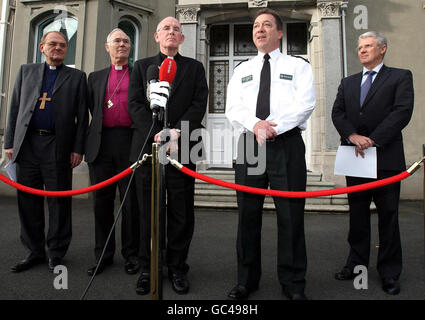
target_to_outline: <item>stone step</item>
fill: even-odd
[[[203,170],[197,171],[201,174],[214,178],[225,181],[234,182],[234,172],[233,168],[228,170]],[[312,172],[308,172],[307,175],[307,181],[321,181],[322,177],[322,173]],[[196,181],[202,181],[200,180],[196,179],[198,180]]]
[[[319,181],[307,181],[307,191],[320,190],[331,189],[335,188],[335,184],[333,182]],[[229,189],[224,187],[197,179],[196,178],[195,184],[195,188],[198,189],[208,190],[212,190]],[[219,179],[220,180],[228,182],[235,183],[234,180],[230,181]]]
[[[349,205],[339,205],[331,204],[333,205],[319,204],[305,204],[305,212],[316,213],[328,213],[332,214],[339,213],[349,213]],[[237,210],[237,203],[225,202],[213,202],[195,201],[195,207],[200,208],[217,209],[215,210],[224,209],[232,209]],[[275,210],[274,204],[266,203],[264,205],[264,211],[270,211]],[[371,210],[376,210],[374,203],[371,204]]]
[[[315,204],[305,204],[305,212],[340,213],[348,213],[348,205],[337,205]],[[203,208],[226,209],[233,209],[237,210],[237,203],[227,202],[213,202],[199,201],[195,201],[195,208]],[[270,211],[275,210],[274,204],[270,203],[265,203],[263,207],[265,211]]]
[[[226,208],[233,209],[237,208],[236,190],[222,187],[196,179],[195,184],[195,206],[201,208]],[[348,212],[348,200],[346,194],[311,198],[306,198],[306,211],[333,212]],[[307,172],[307,191],[334,189],[336,185],[332,182],[322,181],[322,174],[317,172]],[[197,171],[201,174],[221,180],[234,183],[234,179],[235,173],[233,169],[209,169]],[[273,210],[275,209],[272,197],[266,195],[264,206],[265,210]]]
[[[236,202],[236,191],[229,189],[218,189],[214,190],[206,189],[195,189],[195,201],[216,202]],[[348,204],[347,198],[342,195],[334,195],[332,196],[317,197],[311,198],[306,198],[306,204],[327,204],[344,205]],[[273,198],[270,196],[265,196],[265,203],[273,203]]]

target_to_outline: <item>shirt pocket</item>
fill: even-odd
[[[282,78],[282,75],[278,76],[273,79],[271,83],[272,88],[271,93],[271,101],[279,101],[280,104],[290,104],[294,98],[295,89],[293,76],[289,77]]]

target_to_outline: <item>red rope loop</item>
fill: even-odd
[[[132,168],[130,167],[125,170],[111,178],[94,185],[84,188],[72,190],[62,191],[53,191],[41,190],[25,186],[14,181],[0,174],[0,180],[13,187],[21,191],[37,195],[51,197],[65,197],[77,195],[86,193],[94,191],[105,187],[123,178],[132,173]]]
[[[206,176],[182,166],[181,167],[180,171],[194,178],[202,180],[206,182],[214,184],[239,191],[257,194],[291,198],[306,198],[326,196],[347,193],[359,192],[388,185],[402,180],[410,176],[409,172],[405,171],[397,175],[384,179],[359,185],[334,189],[310,191],[303,191],[299,192],[295,191],[286,191],[266,189],[245,186],[232,183]]]

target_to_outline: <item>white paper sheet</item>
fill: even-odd
[[[363,151],[365,155],[363,159],[359,154],[356,158],[355,151],[355,146],[340,146],[338,149],[335,162],[334,175],[341,175],[357,177],[372,178],[377,178],[377,164],[376,147],[372,147]]]
[[[16,177],[16,163],[14,162],[8,162],[5,166],[4,168],[9,176],[10,179],[16,182],[17,178]]]

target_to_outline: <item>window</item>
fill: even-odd
[[[136,25],[131,21],[128,19],[124,19],[119,22],[118,27],[119,28],[123,30],[129,37],[131,41],[131,46],[129,58],[129,65],[132,66],[137,58],[138,38],[138,29]]]
[[[63,33],[68,39],[68,44],[67,55],[65,59],[64,64],[70,66],[75,67],[76,41],[77,38],[78,20],[72,17],[59,18],[57,17],[50,17],[38,24],[36,28],[36,40],[35,55],[34,62],[45,62],[45,56],[40,52],[39,47],[40,42],[43,35],[48,32],[53,31],[58,31]]]
[[[252,40],[252,23],[230,23],[226,24],[219,24],[210,26],[209,33],[209,87],[210,91],[209,100],[209,114],[222,114],[225,112],[226,90],[228,82],[233,74],[233,70],[237,65],[253,56],[257,55],[257,49]],[[307,58],[307,47],[308,39],[307,24],[303,22],[285,22],[283,28],[283,37],[280,50],[284,53],[290,55],[299,55]]]
[[[304,23],[287,23],[287,55],[307,55],[307,25]]]
[[[209,73],[209,113],[222,114],[225,112],[226,91],[227,85],[233,73],[233,70],[238,64],[252,56],[257,54],[257,50],[252,41],[252,24],[224,24],[222,25],[213,25],[210,30]]]

